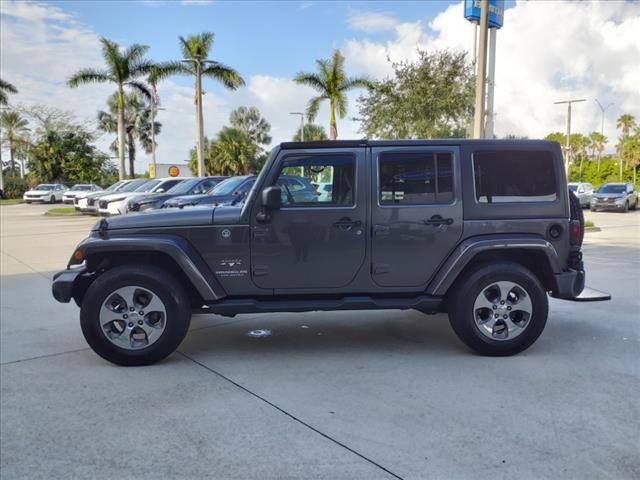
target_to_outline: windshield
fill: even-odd
[[[234,177],[223,181],[216,185],[213,189],[209,191],[209,194],[214,195],[229,195],[246,180],[246,177]]]
[[[199,178],[193,178],[195,179],[190,179],[182,182],[176,185],[167,191],[167,193],[176,194],[180,195],[189,193],[198,183],[203,180]]]
[[[138,179],[130,182],[118,190],[120,192],[131,192],[135,190],[145,184],[148,183],[148,179]]]
[[[52,190],[54,189],[54,185],[48,184],[42,184],[35,187],[34,190],[39,191],[47,191]]]
[[[574,192],[576,192],[577,188],[577,185],[568,185],[569,191]]]
[[[125,185],[125,182],[121,181],[120,181],[118,182],[117,182],[108,187],[105,191],[113,191],[118,190]]]
[[[625,185],[619,185],[611,184],[609,185],[605,185],[600,188],[599,193],[609,193],[618,194],[623,193],[627,190]]]
[[[74,185],[71,189],[71,191],[87,191],[91,189],[91,185]]]
[[[134,190],[134,191],[139,192],[149,192],[161,182],[161,180],[149,180]]]

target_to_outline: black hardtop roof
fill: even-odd
[[[339,148],[374,147],[413,146],[483,146],[487,147],[496,146],[504,147],[512,144],[515,148],[520,147],[532,147],[536,146],[542,148],[556,147],[560,144],[554,141],[521,139],[517,140],[505,139],[426,139],[410,140],[371,140],[363,139],[361,140],[347,140],[296,142],[284,142],[279,145],[283,149],[306,149]]]

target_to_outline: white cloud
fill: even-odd
[[[365,32],[375,32],[392,30],[399,22],[396,18],[391,15],[378,12],[359,12],[354,14],[350,17],[349,24],[353,30],[357,30]]]
[[[214,3],[214,0],[180,0],[180,4],[184,6],[200,6],[209,5]]]
[[[594,98],[615,104],[607,111],[605,131],[612,146],[618,135],[615,129],[615,120],[622,112],[630,112],[640,118],[640,43],[637,38],[640,27],[640,3],[620,2],[532,2],[518,1],[514,7],[506,10],[504,27],[498,31],[496,68],[495,119],[497,136],[512,134],[541,137],[551,131],[564,130],[566,110],[552,102],[567,98],[588,98],[589,102],[575,106],[573,112],[573,131],[585,133],[600,129],[601,115]],[[349,68],[376,76],[387,75],[392,72],[387,57],[394,61],[415,58],[416,48],[431,50],[445,48],[464,50],[470,48],[470,24],[463,18],[461,2],[450,6],[426,25],[421,21],[395,25],[393,38],[385,42],[357,39],[348,40],[343,47]]]

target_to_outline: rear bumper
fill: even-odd
[[[58,302],[65,303],[69,303],[73,295],[74,286],[77,278],[86,272],[86,267],[70,269],[56,273],[53,278],[52,291],[53,296]]]
[[[604,301],[611,300],[611,295],[585,286],[585,274],[584,270],[574,270],[570,269],[569,271],[560,273],[554,275],[554,279],[555,287],[552,292],[552,297],[566,300],[583,302],[600,301]]]

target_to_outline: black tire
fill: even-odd
[[[52,204],[54,204],[56,200],[55,197],[56,196],[51,196],[50,199],[49,203]]]
[[[548,298],[545,290],[535,275],[528,269],[516,263],[508,262],[499,262],[479,266],[464,274],[464,278],[458,281],[448,300],[449,304],[448,308],[450,324],[460,340],[477,353],[489,356],[510,356],[522,352],[533,344],[541,334],[546,324],[548,312]],[[485,288],[498,281],[507,281],[514,282],[522,286],[529,295],[532,306],[532,314],[525,329],[519,335],[512,339],[498,340],[490,338],[481,332],[475,321],[474,314],[474,303],[477,297]]]
[[[103,358],[113,363],[124,366],[148,365],[160,361],[175,351],[184,338],[188,330],[192,313],[189,295],[178,281],[163,269],[148,265],[128,265],[113,268],[100,275],[89,287],[82,301],[80,316],[81,326],[84,337],[92,349]],[[166,308],[166,326],[160,337],[152,344],[142,349],[130,350],[118,346],[111,342],[101,328],[99,320],[101,307],[109,295],[119,288],[133,285],[149,289],[157,295]]]
[[[629,211],[629,203],[630,202],[626,201],[623,209],[623,212],[626,213]]]

